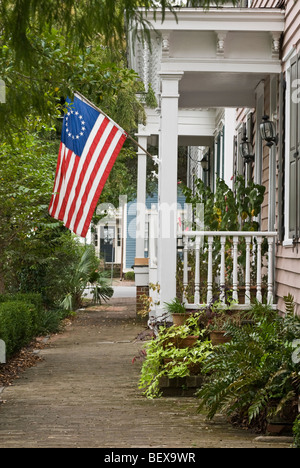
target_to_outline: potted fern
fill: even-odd
[[[166,308],[165,306],[166,311],[170,313],[172,316],[174,325],[176,326],[180,326],[185,324],[187,319],[190,317],[191,313],[187,311],[184,305],[185,304],[182,304],[178,298],[175,298],[174,300],[169,303],[165,303]]]

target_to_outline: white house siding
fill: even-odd
[[[285,312],[284,296],[290,293],[294,296],[298,313],[300,313],[300,245],[294,247],[286,241],[282,241],[277,247],[276,252],[276,292],[278,299],[278,306],[281,311]],[[285,10],[285,30],[283,38],[281,55],[282,61],[282,71],[286,72],[286,58],[293,53],[300,52],[300,1],[288,0],[282,3]],[[269,181],[269,149],[264,145],[263,155],[262,176],[262,184],[266,186],[266,193],[262,211],[262,230],[268,230]],[[253,0],[251,6],[253,8],[274,8],[278,6],[278,0]],[[264,92],[265,112],[270,114],[270,79],[265,82]],[[278,170],[276,176],[276,229],[278,226]],[[288,187],[285,187],[285,192],[288,193]]]

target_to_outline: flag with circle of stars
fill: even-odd
[[[106,181],[127,137],[126,132],[107,116],[75,94],[74,103],[67,99],[67,110],[64,120],[61,143],[59,152],[53,192],[49,207],[49,215],[63,222],[66,227],[79,236],[86,237],[95,210]]]
[[[79,99],[75,99],[73,104],[68,98],[67,100],[67,113],[64,119],[64,125],[62,135],[62,140],[66,147],[73,151],[77,156],[81,156],[88,138],[99,116],[99,112],[91,107],[86,105],[84,102]]]

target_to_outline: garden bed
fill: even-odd
[[[196,376],[191,375],[186,377],[169,379],[171,378],[165,376],[160,379],[159,387],[162,397],[195,397],[197,392],[201,386],[203,382],[203,377],[200,375],[194,375]]]

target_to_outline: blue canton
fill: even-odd
[[[73,151],[77,156],[81,157],[85,146],[91,132],[100,114],[99,112],[75,96],[73,104],[68,97],[67,102],[67,113],[64,119],[62,134],[62,141],[68,149]]]

